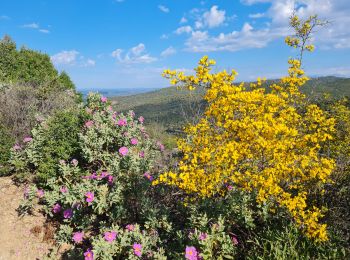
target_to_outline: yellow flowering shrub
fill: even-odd
[[[165,70],[163,76],[170,80],[172,84],[192,90],[201,87],[207,87],[205,98],[208,104],[205,114],[197,124],[188,126],[185,130],[187,137],[178,141],[178,146],[184,155],[179,164],[179,172],[168,171],[164,173],[154,182],[154,186],[160,183],[176,186],[189,194],[196,194],[201,197],[211,197],[226,194],[228,185],[256,194],[256,201],[262,204],[272,201],[278,206],[287,209],[297,225],[303,230],[308,237],[320,241],[327,240],[326,225],[318,222],[322,216],[321,209],[311,205],[307,201],[308,195],[313,189],[328,181],[335,164],[332,159],[322,156],[320,152],[324,142],[331,140],[335,122],[333,118],[329,118],[317,105],[307,103],[305,96],[300,92],[300,88],[308,79],[301,68],[301,60],[293,59],[289,60],[289,75],[281,79],[280,83],[272,85],[270,91],[263,87],[261,79],[247,87],[242,83],[238,85],[233,83],[236,75],[236,71],[212,73],[211,68],[216,63],[205,56],[200,61],[195,75],[187,76],[180,72]]]

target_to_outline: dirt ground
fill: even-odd
[[[27,260],[43,259],[45,256],[53,246],[50,242],[50,235],[52,238],[52,228],[48,225],[45,224],[45,217],[36,210],[34,211],[33,215],[27,215],[23,217],[19,217],[16,210],[18,207],[23,197],[24,186],[15,186],[10,177],[0,177],[0,260],[10,260],[14,259],[23,260]]]

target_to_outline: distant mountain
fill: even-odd
[[[200,103],[203,95],[205,91],[195,91],[190,98],[188,91],[177,90],[176,87],[168,87],[161,89],[141,94],[119,97],[113,97],[111,98],[116,109],[120,111],[134,110],[137,115],[142,115],[150,123],[160,123],[167,126],[174,126],[182,124],[182,114],[190,105]],[[344,96],[350,97],[350,78],[342,78],[331,76],[321,77],[313,78],[306,83],[302,88],[303,92],[312,98],[316,98],[324,93],[328,93],[337,98]],[[278,82],[278,80],[269,80],[264,84],[267,86]]]
[[[158,89],[156,88],[137,88],[132,89],[128,88],[120,89],[121,88],[113,89],[102,89],[97,88],[93,89],[83,89],[79,91],[83,94],[84,98],[85,97],[91,92],[97,92],[107,97],[126,96],[149,92]]]

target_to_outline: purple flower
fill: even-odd
[[[91,202],[94,200],[94,193],[92,192],[87,192],[85,193],[86,201],[90,203]]]
[[[101,101],[102,103],[106,103],[107,101],[107,97],[101,97]]]
[[[198,253],[195,247],[191,246],[192,247],[186,246],[185,254],[185,258],[189,260],[196,260],[200,259],[198,257]]]
[[[130,111],[130,116],[132,117],[136,116],[135,115],[134,111]]]
[[[237,237],[235,236],[233,236],[232,239],[233,244],[236,245],[239,243]]]
[[[149,180],[152,181],[153,180],[153,176],[151,176],[149,172],[146,172],[142,175],[145,177]]]
[[[78,160],[75,159],[74,158],[71,162],[74,167],[76,167],[78,164]]]
[[[142,245],[137,243],[134,243],[133,246],[134,254],[139,257],[141,257],[142,253]]]
[[[140,116],[138,119],[139,122],[142,123],[144,122],[144,117]]]
[[[207,234],[205,233],[200,233],[199,238],[199,240],[203,240],[202,241],[206,239],[207,238]]]
[[[68,191],[68,190],[66,186],[62,186],[60,189],[60,192],[63,193],[67,193]]]
[[[94,258],[93,250],[92,252],[91,249],[88,249],[84,254],[85,260],[93,260]]]
[[[109,173],[105,171],[103,171],[103,173],[102,171],[100,176],[101,178],[105,178],[105,177],[109,176]]]
[[[128,154],[128,148],[123,146],[123,148],[122,146],[119,150],[120,155],[125,156]]]
[[[233,186],[232,185],[228,185],[227,188],[230,192],[233,188]]]
[[[110,242],[110,243],[116,239],[117,233],[118,232],[112,231],[110,232],[105,232],[104,235],[104,239],[109,242]]]
[[[32,137],[25,137],[23,140],[23,142],[27,143],[32,141],[33,140]]]
[[[129,224],[127,226],[126,224],[126,229],[129,231],[133,231],[135,227],[133,226],[135,225]]]
[[[138,143],[138,139],[136,138],[132,138],[130,141],[132,145],[137,145]]]
[[[139,153],[139,157],[142,158],[144,158],[145,154],[144,151],[140,151]]]
[[[40,198],[44,197],[44,190],[40,189],[38,189],[36,195],[37,193],[37,197]]]
[[[61,205],[57,203],[53,206],[52,211],[55,213],[59,213],[61,210]]]
[[[115,178],[111,175],[109,175],[108,178],[108,182],[111,186],[113,183],[113,179]]]
[[[14,151],[15,149],[16,151],[21,149],[21,146],[17,144],[16,143],[13,147]]]
[[[63,213],[64,218],[67,219],[71,218],[73,215],[73,211],[70,207],[69,209],[66,209]]]
[[[117,124],[119,125],[117,126],[123,126],[127,125],[127,123],[126,119],[119,119]]]
[[[85,127],[89,128],[93,126],[94,122],[92,120],[88,120],[90,121],[85,122]]]
[[[84,233],[82,232],[75,232],[73,235],[72,239],[73,239],[75,243],[79,243],[82,242],[84,235]]]

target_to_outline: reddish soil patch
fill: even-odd
[[[0,260],[10,260],[14,259],[19,260],[30,260],[43,259],[53,246],[49,241],[52,240],[52,226],[45,224],[45,217],[36,208],[33,212],[33,215],[27,215],[23,217],[19,217],[16,210],[20,204],[23,197],[24,187],[14,185],[10,177],[0,177],[0,218],[1,222],[0,227]]]

